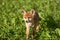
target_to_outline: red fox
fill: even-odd
[[[32,10],[27,12],[24,10],[23,11],[22,15],[23,13],[23,20],[25,21],[26,27],[26,39],[28,40],[29,36],[30,31],[29,33],[30,30],[30,27],[32,27],[33,34],[32,35],[32,39],[34,40],[35,33],[37,28],[39,28],[37,26],[39,23],[40,19],[38,13],[36,13],[36,12],[33,8]]]

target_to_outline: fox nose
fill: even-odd
[[[29,23],[29,21],[26,21],[26,23]]]

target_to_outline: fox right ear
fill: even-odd
[[[22,10],[22,14],[26,14],[26,11],[24,10]]]
[[[34,16],[35,14],[35,10],[33,9],[29,12],[32,13]]]

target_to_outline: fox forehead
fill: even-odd
[[[26,17],[32,17],[32,14],[31,13],[27,13],[22,16]]]

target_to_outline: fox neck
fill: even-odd
[[[26,27],[29,27],[33,24],[31,23],[25,23],[26,25]]]

